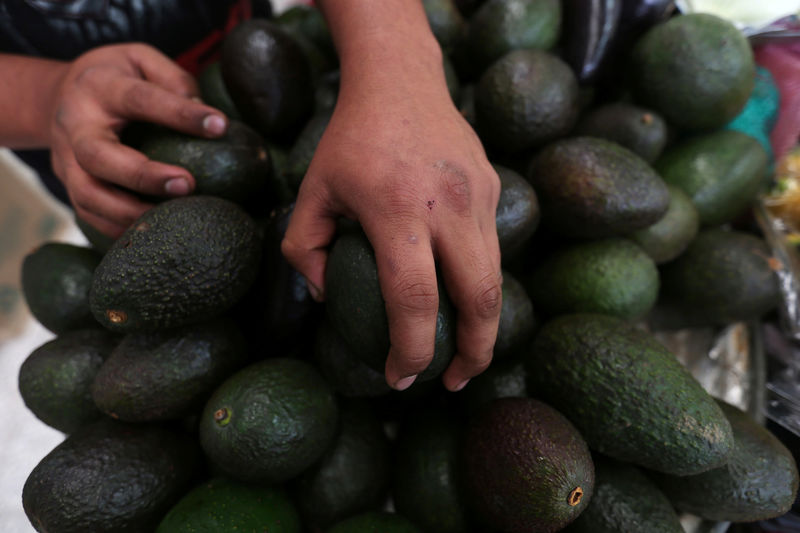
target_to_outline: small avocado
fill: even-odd
[[[467,26],[467,22],[452,0],[423,0],[422,3],[431,29],[442,50],[446,56],[450,54],[462,40]]]
[[[621,461],[676,475],[691,475],[718,467],[727,461],[733,448],[733,436],[730,424],[717,404],[676,357],[649,333],[619,318],[597,314],[571,314],[558,317],[543,324],[525,360],[529,389],[564,414],[579,430],[593,450]]]
[[[547,316],[580,312],[602,313],[628,319],[640,318],[650,311],[656,302],[659,292],[659,272],[653,260],[639,246],[627,239],[619,238],[610,238],[568,244],[561,249],[546,256],[524,282],[536,310]]]
[[[576,518],[586,507],[592,496],[594,484],[594,467],[586,441],[567,418],[549,405],[531,398],[501,398],[492,401],[468,421],[462,448],[463,482],[467,502],[486,525],[510,533],[520,533],[533,531],[550,532],[558,531]]]
[[[261,18],[253,18],[241,22],[226,35],[222,43],[220,60],[223,80],[237,108],[246,122],[269,141],[288,142],[295,136],[309,116],[313,108],[313,81],[311,68],[302,47],[290,33],[275,22]]]
[[[684,530],[674,508],[662,491],[637,467],[595,454],[593,457],[596,477],[594,494],[586,509],[564,532],[572,533],[683,533]]]
[[[635,42],[628,62],[632,90],[636,101],[659,112],[669,123],[682,129],[694,131],[709,131],[723,126],[737,115],[744,107],[752,91],[755,81],[755,64],[752,49],[747,39],[732,22],[708,13],[691,13],[672,17],[654,26]]]
[[[75,214],[74,219],[76,225],[86,238],[92,248],[102,255],[106,253],[114,243],[115,239],[101,232],[96,228]]]
[[[668,185],[670,196],[670,201],[668,209],[664,216],[652,225],[632,233],[629,237],[645,251],[653,260],[657,264],[665,263],[674,259],[683,253],[696,236],[699,230],[699,216],[693,202],[682,190],[673,185]]]
[[[324,56],[327,64],[336,64],[338,59],[336,50],[330,30],[323,14],[316,5],[296,4],[287,8],[274,18],[274,22],[289,30],[293,31],[295,35],[299,34],[312,43]]]
[[[299,133],[288,154],[284,174],[287,183],[290,189],[296,194],[309,167],[319,143],[332,117],[333,110],[332,108],[313,115]]]
[[[236,324],[228,318],[219,318],[206,322],[160,331],[141,331],[127,334],[115,348],[99,369],[92,385],[92,398],[99,409],[113,418],[133,422],[176,419],[199,410],[214,388],[232,373],[244,365],[248,355],[243,335]]]
[[[429,407],[409,415],[399,427],[393,466],[392,496],[395,507],[400,514],[407,517],[425,531],[434,531],[442,533],[460,533],[470,530],[470,517],[461,490],[460,454],[462,445],[462,426],[442,407],[433,408]]]
[[[625,102],[616,102],[602,105],[585,113],[579,121],[572,133],[577,136],[587,136],[603,138],[617,143],[631,150],[648,163],[652,164],[661,154],[667,143],[668,135],[667,126],[663,118],[654,111]]]
[[[406,518],[394,512],[380,511],[368,511],[350,517],[339,522],[329,529],[326,533],[423,533],[423,531]]]
[[[716,400],[733,427],[734,447],[729,460],[722,466],[697,475],[681,477],[652,473],[653,478],[676,508],[710,520],[740,522],[754,522],[778,517],[788,512],[796,498],[798,487],[798,469],[793,456],[777,437],[755,421],[750,415],[723,401]]]
[[[20,367],[18,378],[18,388],[25,405],[44,423],[64,433],[72,433],[82,426],[103,416],[92,400],[91,385],[101,365],[109,356],[120,340],[118,336],[98,326],[94,328],[68,331],[41,345],[31,352]]]
[[[171,328],[200,322],[223,314],[239,301],[255,280],[261,255],[261,236],[255,221],[238,205],[230,201],[210,196],[187,196],[165,201],[150,209],[127,229],[103,258],[94,273],[89,294],[91,311],[99,322],[112,331],[125,332]]]
[[[129,533],[153,531],[163,516],[190,487],[194,476],[201,467],[201,454],[195,439],[177,431],[154,425],[137,425],[118,422],[106,417],[77,430],[43,458],[26,479],[22,493],[23,509],[37,531],[57,531],[61,533]]]
[[[504,270],[502,274],[503,278],[502,285],[502,303],[497,335],[494,347],[493,356],[495,360],[512,357],[525,347],[532,338],[538,325],[531,300],[523,285],[509,272]]]
[[[689,195],[696,207],[702,226],[714,226],[730,222],[749,208],[767,182],[768,154],[756,139],[738,131],[730,130],[721,130],[688,138],[672,146],[655,162],[654,166],[666,183],[677,186]]]
[[[467,414],[474,414],[494,399],[508,397],[530,397],[527,387],[527,375],[525,367],[520,357],[515,357],[510,359],[500,360],[494,360],[485,371],[471,379],[468,383],[458,394],[458,400]]]
[[[661,289],[660,302],[686,316],[694,325],[723,325],[732,322],[755,319],[775,308],[782,298],[775,269],[779,267],[767,243],[761,237],[739,231],[728,231],[721,229],[708,229],[700,232],[680,257],[660,267]]]
[[[496,212],[496,227],[502,258],[506,262],[518,255],[529,242],[531,237],[537,229],[540,218],[539,204],[535,190],[522,175],[511,169],[498,165],[493,165],[500,179],[501,190]]]
[[[45,242],[29,253],[23,259],[21,269],[21,284],[23,296],[33,317],[46,328],[54,333],[58,334],[75,329],[81,329],[98,325],[89,306],[90,299],[89,295],[95,270],[100,263],[103,256],[93,248],[58,242]]]
[[[282,483],[298,475],[319,460],[333,443],[338,425],[338,406],[333,390],[311,364],[299,359],[273,357],[248,365],[224,381],[214,392],[205,405],[199,425],[200,443],[209,460],[222,472],[235,479],[263,483]]]
[[[201,70],[197,77],[197,83],[201,98],[203,102],[222,111],[230,120],[238,121],[242,118],[233,101],[222,77],[221,66],[219,60],[214,60]]]
[[[670,198],[666,184],[650,165],[630,150],[608,140],[591,137],[571,137],[548,144],[532,160],[527,177],[536,191],[542,211],[542,224],[557,233],[572,238],[597,238],[624,235],[655,223],[667,212]]]
[[[339,429],[333,443],[318,462],[290,482],[291,491],[306,525],[324,530],[333,524],[360,512],[381,509],[388,494],[392,458],[390,444],[381,422],[374,412],[371,404],[366,400],[347,400],[340,402],[340,416]]]
[[[303,531],[301,520],[295,506],[283,488],[248,484],[222,477],[215,477],[193,488],[172,507],[156,528],[155,533],[219,533],[227,531],[269,531],[269,533],[299,533]]]
[[[326,298],[326,316],[355,354],[376,371],[383,372],[390,345],[388,316],[381,290],[374,251],[362,230],[344,232],[337,237],[329,253],[325,276]],[[417,381],[433,380],[445,370],[455,353],[455,310],[440,280],[438,285],[439,307],[437,316],[434,355],[428,367],[418,375]]]
[[[574,74],[568,65],[555,55],[541,50],[525,49],[508,52],[485,70],[475,86],[475,102],[476,130],[484,144],[502,153],[518,153],[527,151],[563,136],[571,130],[578,118],[578,84]]]

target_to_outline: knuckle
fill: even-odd
[[[438,292],[436,284],[425,275],[419,274],[412,274],[401,277],[392,287],[387,299],[403,312],[417,316],[422,315],[429,315],[435,313],[438,308]]]
[[[473,305],[477,316],[481,319],[490,319],[495,318],[499,315],[502,304],[502,289],[498,278],[494,273],[483,278],[477,287],[473,301]]]
[[[151,93],[143,82],[136,81],[128,84],[123,90],[123,99],[125,110],[129,113],[139,115],[151,106],[152,102],[150,97]]]
[[[457,213],[465,213],[470,210],[472,197],[472,189],[468,174],[459,166],[448,161],[440,161],[435,164],[440,173],[440,181],[442,190],[446,204]]]

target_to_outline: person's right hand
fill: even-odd
[[[116,237],[152,205],[140,199],[137,193],[158,196],[177,196],[189,193],[194,187],[193,177],[184,168],[152,161],[142,154],[120,142],[119,133],[130,120],[157,123],[188,134],[210,138],[222,135],[227,127],[226,117],[219,111],[200,102],[194,77],[151,46],[140,44],[122,44],[97,48],[82,55],[67,65],[59,83],[55,89],[52,104],[49,137],[53,169],[65,186],[77,216],[107,235]]]

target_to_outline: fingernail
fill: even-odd
[[[167,194],[172,195],[186,195],[189,191],[189,185],[186,179],[182,178],[174,178],[168,180],[165,185],[165,190]]]
[[[219,115],[210,114],[206,116],[203,120],[203,128],[209,133],[215,135],[220,135],[225,132],[226,124],[225,120]]]
[[[322,291],[312,282],[307,280],[307,286],[310,294],[313,300],[317,302],[322,302]]]
[[[191,100],[199,103],[203,103],[202,99],[198,96],[193,96],[192,95]]]
[[[453,388],[453,392],[457,392],[461,390],[467,385],[470,380],[469,379],[465,379],[459,383]]]
[[[394,387],[396,390],[401,391],[405,390],[413,384],[417,377],[417,375],[413,375],[401,379],[394,383]]]

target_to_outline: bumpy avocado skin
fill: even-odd
[[[619,318],[596,314],[574,314],[557,317],[543,326],[525,360],[527,366],[529,389],[569,418],[594,450],[621,461],[676,475],[690,475],[718,467],[728,459],[733,447],[733,437],[730,424],[714,400],[672,354],[650,334]]]
[[[733,427],[734,443],[733,451],[727,463],[720,467],[697,475],[682,477],[652,474],[654,480],[678,509],[711,520],[741,522],[749,522],[774,518],[787,512],[795,500],[798,488],[798,469],[792,454],[775,436],[746,413],[731,405],[718,400],[720,406]]]
[[[235,203],[223,199],[207,196],[187,196],[158,204],[143,215],[117,240],[95,270],[89,297],[92,313],[102,325],[113,331],[123,332],[164,329],[200,322],[222,314],[239,301],[255,280],[261,255],[261,236],[255,221]]]

